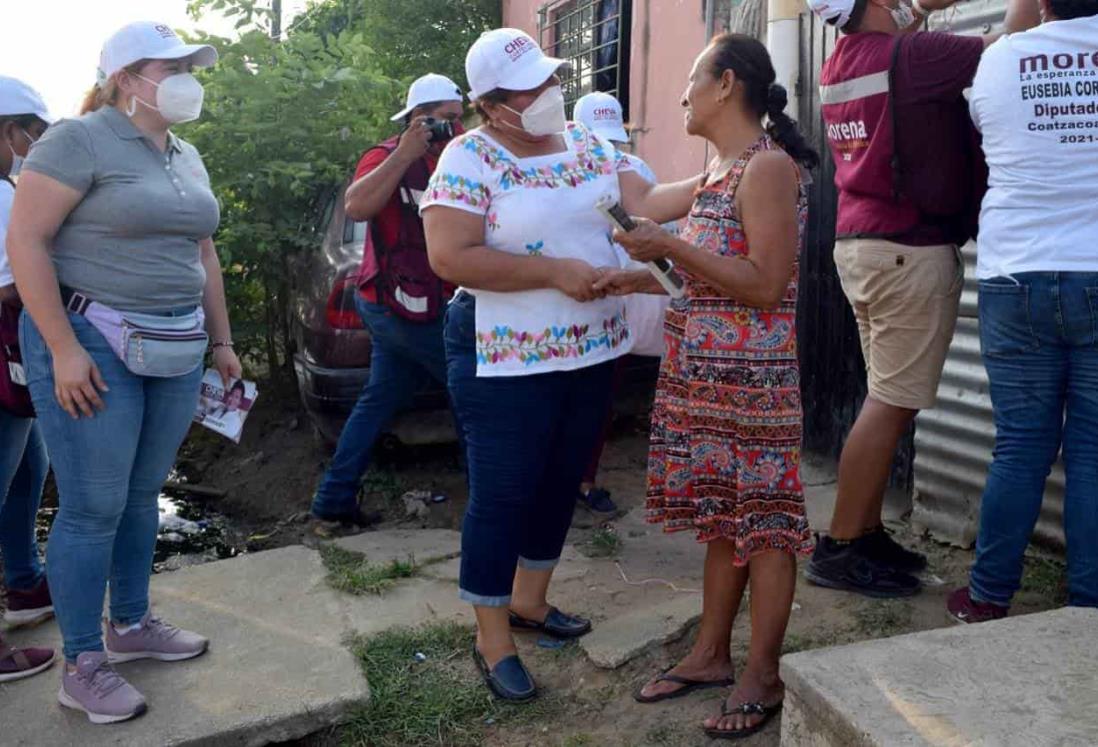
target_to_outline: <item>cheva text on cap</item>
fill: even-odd
[[[170,27],[164,24],[159,24],[154,27],[156,32],[163,38],[178,38],[174,30]]]
[[[534,48],[533,43],[525,37],[518,37],[506,45],[504,50],[511,60],[513,62],[517,61],[522,55]]]

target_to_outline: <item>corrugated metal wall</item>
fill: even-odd
[[[956,334],[950,349],[938,395],[938,408],[920,414],[916,425],[914,470],[915,486],[913,523],[939,539],[966,546],[972,545],[976,538],[980,502],[994,443],[994,428],[986,373],[980,357],[977,315],[976,248],[971,244],[965,248],[966,282]],[[975,0],[939,15],[934,26],[960,33],[989,34],[1005,13],[1005,0]],[[1058,463],[1048,483],[1044,502],[1035,538],[1043,544],[1059,548],[1063,546],[1062,513],[1064,478],[1062,468]]]

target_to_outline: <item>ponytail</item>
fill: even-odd
[[[788,155],[808,169],[815,169],[819,164],[819,155],[811,146],[800,131],[798,125],[785,111],[788,104],[788,95],[786,89],[778,83],[771,83],[768,89],[766,113],[767,121],[766,130],[769,136],[784,149]]]
[[[711,72],[715,78],[720,78],[726,70],[732,70],[744,86],[746,103],[750,110],[761,119],[765,116],[768,121],[766,127],[767,134],[795,161],[810,169],[819,165],[819,156],[804,137],[796,123],[785,111],[788,104],[788,95],[786,89],[776,82],[776,75],[769,53],[763,44],[753,37],[741,34],[725,33],[714,38],[712,45],[715,51]]]
[[[84,98],[79,111],[80,116],[86,114],[96,111],[105,106],[113,106],[117,99],[117,87],[114,81],[110,80],[102,87],[98,82],[88,91]]]
[[[116,79],[113,75],[111,78],[96,83],[86,94],[81,105],[79,113],[82,115],[96,111],[105,106],[114,106],[117,102],[120,91]],[[139,73],[150,60],[141,60],[124,68],[125,71],[135,75]]]

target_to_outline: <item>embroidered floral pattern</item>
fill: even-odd
[[[544,245],[544,241],[539,241],[532,243],[527,243],[525,247],[529,255],[534,256],[542,256]]]
[[[589,325],[574,325],[565,327],[551,326],[539,332],[517,331],[508,326],[498,326],[489,331],[477,331],[477,364],[493,364],[505,361],[516,360],[528,366],[547,360],[562,358],[579,358],[601,348],[616,349],[629,338],[629,331],[623,313],[603,321],[601,329],[592,330]]]
[[[502,227],[498,219],[498,213],[494,212],[489,212],[486,217],[487,226],[489,230],[498,230]]]
[[[515,186],[550,188],[574,187],[601,177],[616,173],[623,158],[616,150],[609,150],[583,127],[570,124],[567,134],[575,144],[575,158],[544,166],[522,168],[503,150],[478,133],[468,134],[460,146],[477,155],[478,159],[500,174],[500,187],[505,190]]]
[[[429,184],[428,195],[431,201],[445,201],[463,203],[478,209],[487,209],[490,204],[490,191],[487,185],[470,179],[464,176],[445,173],[436,173]]]

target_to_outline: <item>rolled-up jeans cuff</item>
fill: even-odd
[[[511,595],[499,596],[487,596],[475,594],[464,589],[459,589],[459,599],[475,606],[490,607],[496,608],[509,606],[511,601]]]
[[[560,557],[548,560],[533,560],[519,556],[518,560],[518,567],[522,568],[526,570],[537,571],[550,570],[554,568],[559,564]]]

